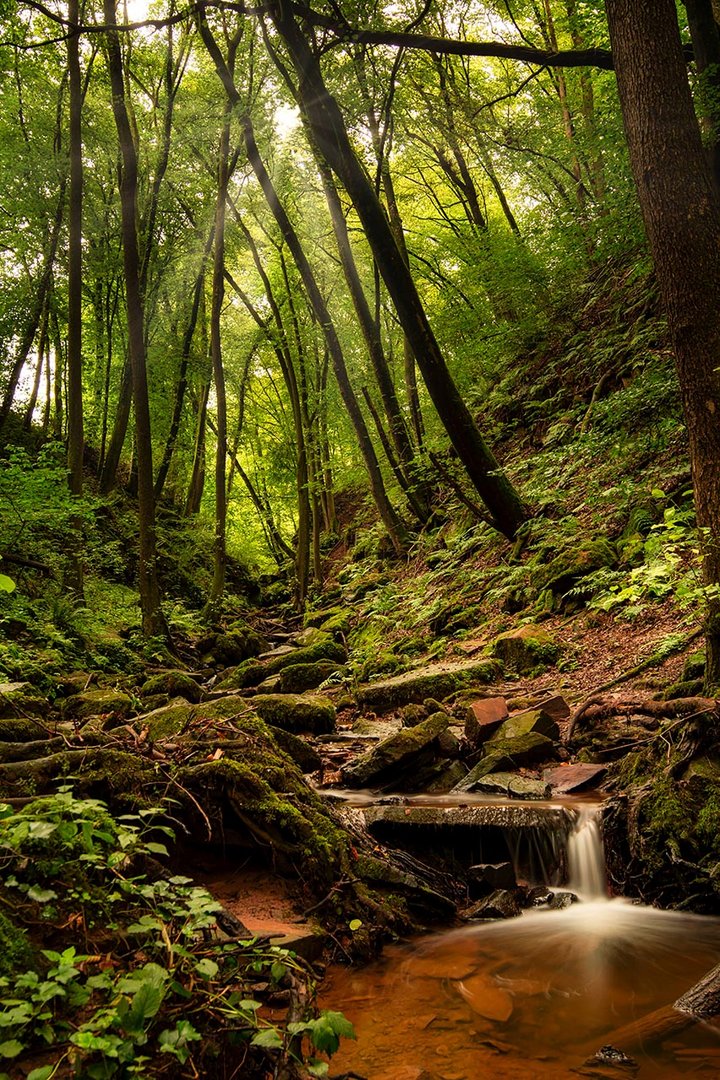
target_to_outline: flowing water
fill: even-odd
[[[582,901],[560,911],[535,910],[508,921],[476,924],[386,949],[382,960],[362,970],[333,968],[321,1001],[322,1007],[342,1010],[355,1025],[358,1041],[345,1042],[330,1068],[333,1075],[349,1072],[375,1080],[570,1080],[588,1057],[609,1041],[614,1030],[673,1002],[720,960],[720,919],[650,909],[608,897],[597,807],[582,806],[567,844],[568,886]],[[672,1080],[685,1075],[702,1078],[720,1077],[720,1026],[698,1025],[657,1047],[633,1049],[639,1069],[626,1074],[648,1080]],[[627,1073],[592,1069],[579,1075],[616,1077]]]

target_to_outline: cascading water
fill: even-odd
[[[590,805],[579,808],[573,829],[567,839],[568,887],[582,902],[595,902],[608,899],[606,871],[600,821],[600,807],[596,805]]]
[[[561,910],[528,910],[520,918],[480,923],[386,950],[383,960],[362,970],[333,969],[322,1002],[323,1007],[342,1010],[355,1025],[358,1043],[345,1043],[332,1067],[374,1080],[418,1080],[423,1074],[450,1080],[570,1080],[580,1075],[607,1075],[581,1069],[582,1061],[611,1039],[614,1030],[670,1004],[720,960],[720,919],[651,909],[608,895],[602,840],[600,805],[576,805],[564,808],[573,821],[570,830],[558,830],[557,817],[548,818],[547,835],[565,844],[566,888],[580,900]],[[702,1080],[720,1077],[720,1030],[704,1023],[661,1047],[640,1046],[631,1051],[639,1066],[632,1075],[640,1080],[676,1080],[688,1073]],[[516,828],[507,845],[512,855],[518,844]],[[557,815],[558,803],[543,806]]]

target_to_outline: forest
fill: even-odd
[[[715,1076],[720,1065],[720,10],[718,0],[259,0],[0,0],[0,1079],[179,1077],[261,1080],[441,1080]]]

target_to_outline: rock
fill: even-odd
[[[240,623],[236,623],[227,632],[212,636],[210,650],[215,661],[220,666],[226,666],[239,663],[257,656],[267,648],[267,643],[265,639],[250,627]],[[207,645],[209,639],[205,639],[202,644]]]
[[[63,703],[62,710],[64,718],[79,721],[95,716],[112,714],[116,718],[122,720],[128,716],[132,710],[133,704],[132,698],[124,692],[110,688],[99,688],[85,691],[67,698]]]
[[[479,698],[468,703],[465,715],[465,736],[472,747],[476,747],[489,738],[508,717],[508,710],[506,700],[501,697],[490,697],[486,698]]]
[[[135,718],[134,723],[139,730],[147,728],[149,738],[153,741],[173,738],[181,734],[186,730],[194,716],[194,711],[191,705],[182,697],[177,697],[166,705],[144,714]]]
[[[316,734],[329,733],[335,730],[336,709],[329,699],[320,695],[270,694],[255,695],[248,703],[265,722],[290,732],[311,732]]]
[[[202,690],[197,681],[182,671],[170,670],[156,675],[147,680],[140,689],[140,697],[144,699],[155,695],[166,694],[172,697],[181,697],[190,702],[197,703],[202,699]]]
[[[316,627],[309,626],[293,635],[292,639],[294,646],[302,648],[311,647],[324,642],[327,640],[327,636],[323,631]]]
[[[706,663],[705,650],[700,650],[692,653],[686,658],[682,670],[681,681],[686,682],[704,678]]]
[[[439,918],[454,918],[456,914],[455,904],[446,896],[429,887],[420,877],[410,871],[371,855],[361,854],[355,864],[355,871],[360,878],[371,885],[380,887],[389,891],[402,894],[409,908],[426,917]]]
[[[552,910],[563,910],[578,902],[578,898],[574,893],[567,891],[553,891],[548,903],[548,907]]]
[[[477,864],[468,868],[467,875],[471,897],[475,899],[484,894],[497,890],[513,890],[518,886],[515,873],[512,863],[507,862],[490,864]]]
[[[507,719],[487,741],[486,746],[490,749],[494,744],[514,739],[532,733],[540,734],[555,741],[559,738],[559,729],[554,719],[541,708],[514,714]]]
[[[524,800],[543,800],[549,797],[551,789],[549,783],[531,778],[524,777],[514,773],[498,772],[487,775],[476,782],[474,790],[502,796],[506,796]]]
[[[553,663],[560,654],[560,647],[548,632],[537,626],[529,624],[497,636],[491,647],[492,655],[501,660],[507,667],[519,673],[533,672],[537,667]]]
[[[241,689],[257,685],[270,676],[276,675],[290,665],[303,664],[312,664],[322,660],[344,663],[348,655],[344,647],[338,643],[328,634],[323,634],[322,639],[310,646],[289,650],[278,650],[271,658],[264,660],[247,660],[226,675],[218,685],[217,689]]]
[[[549,563],[538,570],[533,581],[539,591],[549,590],[556,596],[564,594],[581,578],[596,570],[617,565],[617,554],[613,545],[607,539],[602,538],[595,540],[588,540],[562,552]]]
[[[299,694],[305,691],[315,689],[334,675],[344,673],[344,668],[336,662],[328,661],[318,661],[313,663],[291,664],[274,677],[277,681],[277,686],[274,692]]]
[[[44,717],[50,712],[50,703],[30,682],[9,682],[0,684],[0,719],[12,719],[32,717]]]
[[[483,973],[477,973],[455,984],[458,990],[474,1011],[486,1019],[497,1022],[506,1022],[513,1015],[513,1002],[511,996],[505,990],[501,989],[492,977]]]
[[[460,756],[460,741],[456,735],[449,729],[441,732],[437,739],[438,748],[441,753],[448,758],[452,759]],[[448,716],[442,710],[440,713],[435,713],[434,715]],[[452,718],[447,716],[448,720],[451,724]]]
[[[571,710],[565,699],[560,695],[554,695],[539,701],[534,705],[557,722],[568,718],[571,714]]]
[[[304,774],[316,772],[322,767],[322,759],[319,753],[305,740],[284,729],[268,724],[268,729],[279,746],[299,767]]]
[[[408,727],[414,726],[426,719],[428,715],[427,709],[423,705],[412,703],[405,705],[399,710],[403,726]]]
[[[477,781],[495,771],[510,769],[552,756],[554,749],[553,741],[538,733],[531,732],[524,735],[488,746],[486,753],[461,782],[453,790],[457,792],[470,792],[476,790]]]
[[[439,763],[437,775],[422,786],[427,793],[446,793],[453,789],[467,774],[468,770],[467,766],[458,760],[451,763]]]
[[[604,765],[588,764],[569,764],[558,767],[548,768],[543,771],[543,780],[552,787],[553,792],[557,794],[564,794],[595,788],[604,778],[608,770]]]
[[[392,783],[394,787],[400,785],[406,778],[407,770],[417,770],[418,763],[426,750],[426,757],[432,757],[432,747],[441,733],[446,731],[451,720],[445,713],[437,713],[413,728],[403,729],[363,755],[342,771],[343,782],[354,787]]]
[[[500,676],[501,668],[497,661],[487,659],[483,661],[433,664],[389,679],[374,682],[358,687],[357,700],[361,708],[370,708],[380,713],[409,703],[422,703],[426,698],[445,699],[458,690],[474,683],[489,683]]]
[[[0,719],[0,742],[14,743],[35,741],[48,737],[48,727],[40,718],[20,717],[16,718]]]
[[[480,900],[464,913],[467,919],[504,919],[516,917],[522,913],[514,890],[496,889],[488,896]]]
[[[336,638],[343,637],[349,633],[352,625],[350,611],[342,605],[334,606],[306,613],[304,621],[306,626],[316,627]]]

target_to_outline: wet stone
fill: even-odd
[[[608,770],[604,765],[588,764],[569,764],[554,768],[544,769],[543,774],[543,780],[551,786],[554,793],[563,794],[587,790],[597,787],[604,778]]]
[[[514,868],[510,862],[488,864],[477,864],[470,867],[467,872],[468,881],[471,887],[471,896],[474,890],[478,896],[489,891],[499,890],[510,890],[515,888],[517,884]]]
[[[497,1022],[506,1022],[513,1014],[513,1003],[510,994],[500,988],[492,977],[483,973],[477,973],[463,980],[457,984],[457,989],[473,1010],[486,1019]]]
[[[543,800],[548,798],[551,789],[549,784],[543,781],[525,777],[513,773],[497,772],[486,776],[477,781],[475,790],[495,795],[528,800]]]
[[[542,735],[556,741],[559,737],[559,731],[556,721],[541,708],[517,713],[507,719],[490,738],[488,743],[489,747],[494,743],[517,738],[533,733]]]
[[[465,715],[465,736],[472,747],[476,746],[486,741],[500,726],[508,717],[508,708],[505,699],[501,697],[492,697],[490,698],[480,698],[468,703]]]
[[[513,918],[521,914],[521,908],[515,893],[511,890],[497,889],[485,898],[480,900],[465,912],[465,917],[471,920],[482,919],[504,919]]]

